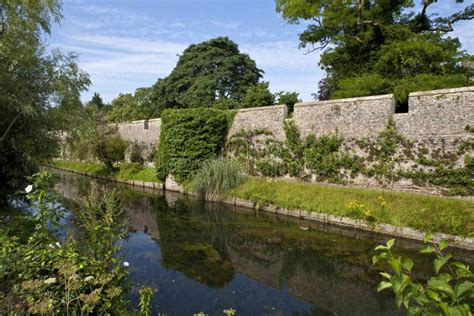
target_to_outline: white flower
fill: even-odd
[[[44,283],[48,285],[56,283],[56,281],[57,279],[53,277],[51,278],[49,278],[43,281]]]
[[[48,247],[53,248],[54,248],[54,245],[53,244],[49,244]]]
[[[61,245],[59,241],[54,244],[59,248],[61,247]]]
[[[125,267],[129,267],[129,263],[126,261],[124,262],[123,263],[124,268]]]
[[[25,192],[28,193],[29,193],[33,190],[33,186],[31,184],[29,185],[25,188]]]
[[[95,278],[92,276],[86,276],[88,277],[84,278],[84,281],[87,282],[92,280],[93,279]]]

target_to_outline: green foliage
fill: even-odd
[[[95,148],[94,148],[97,159],[102,162],[106,165],[110,172],[113,172],[113,164],[116,162],[123,161],[125,158],[125,153],[129,144],[119,136],[116,131],[111,128],[107,126],[102,126],[104,127],[100,127],[101,132],[97,137],[99,138],[94,141]]]
[[[125,277],[127,273],[121,262],[118,243],[124,236],[123,228],[118,224],[119,204],[115,193],[94,191],[92,196],[85,204],[81,211],[77,213],[76,221],[80,228],[77,234],[70,234],[64,241],[58,242],[55,235],[59,228],[59,220],[62,214],[62,209],[57,207],[56,198],[51,189],[53,185],[51,175],[44,172],[32,176],[32,187],[27,187],[27,197],[38,210],[35,215],[37,226],[26,244],[21,244],[14,238],[6,238],[0,234],[2,241],[0,249],[0,277],[4,286],[0,289],[1,305],[6,314],[120,314],[125,312],[124,290],[127,286]]]
[[[87,103],[86,107],[94,107],[99,110],[102,110],[105,106],[105,105],[99,93],[95,92],[93,95],[93,96],[89,102]]]
[[[335,134],[333,135],[324,135],[320,137],[317,137],[313,135],[309,135],[305,141],[304,150],[304,158],[307,168],[311,169],[314,173],[322,179],[332,179],[337,181],[339,174],[339,170],[341,166],[341,158],[338,153],[342,143],[342,138]]]
[[[142,154],[142,150],[140,146],[137,142],[133,142],[130,147],[130,156],[129,158],[132,163],[144,164],[144,160]]]
[[[201,109],[171,110],[163,111],[160,139],[156,162],[159,178],[164,180],[168,174],[173,175],[178,182],[192,179],[204,161],[215,158],[219,153],[224,145],[228,129],[232,123],[235,112],[215,109]]]
[[[330,180],[336,182],[341,182],[341,169],[348,169],[353,173],[360,171],[361,167],[357,157],[349,155],[341,150],[342,138],[337,135],[324,135],[320,137],[309,135],[306,139],[302,140],[298,129],[294,121],[290,119],[285,121],[284,128],[286,137],[285,142],[278,141],[270,137],[271,133],[264,131],[254,131],[237,133],[231,137],[226,147],[230,155],[234,156],[247,166],[247,171],[251,174],[260,174],[266,176],[282,176],[288,174],[294,177],[300,177],[304,167],[310,170],[322,180]]]
[[[275,100],[274,96],[269,90],[269,82],[263,82],[255,85],[251,86],[247,89],[246,93],[242,101],[242,107],[245,108],[257,107],[273,105]]]
[[[276,0],[276,8],[289,23],[297,23],[302,20],[308,21],[306,30],[300,34],[301,47],[309,47],[310,51],[322,49],[320,64],[327,75],[320,83],[319,98],[324,99],[361,96],[394,92],[398,102],[405,103],[409,92],[428,89],[457,87],[471,84],[467,80],[467,70],[460,66],[459,62],[467,57],[458,40],[445,35],[453,30],[454,24],[459,21],[472,19],[474,15],[474,6],[460,4],[464,1],[453,1],[453,13],[447,17],[429,7],[437,1],[425,1],[419,6],[415,6],[413,0],[387,1],[380,0],[372,1],[337,1],[329,2],[321,0],[311,1],[289,0]],[[421,75],[431,76],[436,82],[432,84]]]
[[[153,87],[153,101],[157,115],[167,108],[193,108],[213,106],[214,102],[224,98],[241,102],[250,86],[256,85],[262,76],[263,71],[257,68],[255,62],[246,54],[240,53],[237,45],[227,37],[219,37],[202,43],[190,45],[180,57],[176,66],[168,77],[158,80]]]
[[[392,83],[390,79],[386,78],[379,74],[375,73],[369,73],[358,76],[346,78],[342,79],[337,82],[337,87],[332,94],[332,98],[336,99],[341,98],[359,97],[364,96],[379,94],[385,94],[390,92]]]
[[[278,104],[285,104],[288,108],[289,117],[293,112],[294,110],[294,104],[295,104],[302,101],[297,97],[299,97],[299,93],[295,92],[290,92],[280,91],[276,93],[275,92],[275,97],[277,105]]]
[[[151,316],[151,300],[155,291],[151,288],[147,287],[140,289],[139,293],[140,297],[140,303],[139,301],[140,311],[140,316]]]
[[[123,122],[127,122],[152,118],[158,115],[155,111],[154,105],[151,100],[153,88],[138,88],[133,95],[129,93],[127,94],[121,94],[113,100],[107,113],[107,120],[110,122],[114,122],[118,123]]]
[[[396,240],[392,239],[385,245],[380,245],[375,248],[380,253],[373,257],[373,264],[380,262],[388,264],[392,271],[380,273],[384,279],[377,287],[377,291],[391,289],[395,295],[396,303],[399,309],[403,304],[407,311],[408,315],[470,315],[474,305],[474,284],[471,280],[474,276],[467,265],[461,262],[451,261],[452,255],[443,253],[449,242],[443,240],[436,244],[428,244],[419,251],[423,254],[435,254],[433,262],[434,274],[425,282],[417,280],[413,277],[414,264],[412,258],[403,258],[394,254],[392,250]]]
[[[63,123],[57,120],[51,107],[64,108],[76,108],[80,103],[80,92],[86,89],[90,82],[88,76],[78,68],[76,54],[63,54],[58,49],[45,54],[44,35],[51,30],[51,24],[61,20],[61,1],[50,1],[25,1],[21,2],[5,1],[0,2],[0,148],[0,205],[5,203],[6,195],[13,192],[25,183],[25,175],[32,173],[40,163],[54,156],[57,150],[55,133],[49,131],[58,130]]]
[[[243,174],[241,165],[237,161],[222,159],[215,159],[213,160],[209,160],[204,162],[199,170],[194,177],[191,184],[193,192],[198,193],[203,198],[210,200],[217,200],[223,197],[226,192],[239,186],[246,180]]]

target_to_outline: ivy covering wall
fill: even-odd
[[[156,164],[158,172],[158,177],[163,181],[169,173],[173,175],[176,180],[181,183],[192,178],[199,168],[203,161],[214,158],[220,153],[225,143],[227,133],[231,125],[236,112],[227,110],[221,110],[209,108],[197,108],[195,109],[168,109],[163,112],[161,118],[162,122],[159,146],[156,159]]]

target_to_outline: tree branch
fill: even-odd
[[[23,112],[22,109],[14,118],[10,123],[0,139],[0,145],[3,142],[13,125],[19,117]]]

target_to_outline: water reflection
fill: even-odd
[[[386,238],[322,225],[316,223],[304,222],[308,230],[300,229],[301,223],[295,219],[264,214],[214,203],[203,203],[178,194],[137,192],[120,187],[125,216],[131,231],[123,248],[131,267],[131,279],[134,285],[132,296],[134,300],[138,299],[137,289],[144,285],[150,285],[160,289],[154,300],[155,309],[170,315],[191,315],[200,311],[215,315],[222,315],[222,309],[232,307],[237,309],[239,315],[394,315],[399,314],[394,305],[394,299],[388,294],[379,294],[374,290],[379,280],[379,276],[370,263],[375,245],[386,240]],[[60,174],[58,189],[67,199],[74,200],[87,194],[90,179],[68,174]],[[420,246],[405,240],[398,252],[415,256],[415,263],[426,271],[430,269],[430,263],[412,252]]]

